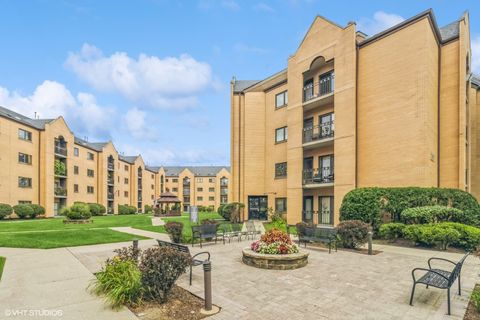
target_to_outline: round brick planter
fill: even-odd
[[[245,248],[242,252],[243,256],[242,261],[247,265],[259,268],[277,270],[290,270],[300,268],[306,266],[308,262],[308,252],[301,251],[297,253],[291,254],[274,255],[272,254],[263,254],[257,253],[253,251],[249,248]]]

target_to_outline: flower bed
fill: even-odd
[[[243,256],[242,260],[245,264],[259,268],[282,270],[296,269],[305,266],[308,262],[308,253],[304,252],[300,252],[298,246],[292,242],[289,236],[284,232],[277,229],[273,229],[263,234],[261,239],[252,243],[250,247],[243,250]]]

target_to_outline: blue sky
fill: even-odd
[[[218,0],[71,1],[63,0],[11,1],[0,0],[0,104],[33,117],[35,110],[43,117],[64,116],[78,137],[88,137],[88,141],[103,141],[112,140],[120,151],[127,155],[141,154],[149,165],[223,165],[229,163],[229,107],[229,83],[233,74],[239,79],[262,79],[286,67],[288,56],[293,53],[316,15],[320,14],[342,25],[355,20],[360,30],[373,34],[429,8],[433,8],[438,22],[442,26],[459,18],[466,9],[470,12],[474,70],[480,74],[480,7],[477,1],[337,1],[304,0],[262,1]]]

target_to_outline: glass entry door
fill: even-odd
[[[334,209],[333,202],[334,198],[331,196],[320,196],[319,199],[319,206],[320,210],[319,215],[319,224],[333,225],[333,210]]]
[[[303,201],[303,218],[304,222],[313,222],[313,196],[304,196]]]
[[[248,199],[248,214],[249,220],[267,220],[268,216],[268,203],[267,196],[249,196]]]

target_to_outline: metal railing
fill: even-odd
[[[67,196],[67,189],[64,187],[56,187],[55,186],[54,191],[55,196]]]
[[[108,177],[107,180],[107,184],[112,185],[114,185],[114,178],[112,178]]]
[[[331,73],[321,78],[319,82],[315,83],[311,83],[304,86],[303,91],[304,89],[304,102],[332,93],[334,90],[334,73]]]
[[[323,225],[333,225],[333,211],[329,211],[325,210],[325,211],[318,212],[320,211],[302,211],[302,219],[304,222]]]
[[[222,195],[228,195],[228,189],[226,188],[221,188],[220,193]]]
[[[108,192],[108,200],[113,200],[114,198],[114,193],[110,192]]]
[[[55,145],[54,148],[55,155],[56,154],[64,156],[67,156],[67,149],[68,148],[64,147],[58,145]]]
[[[220,186],[223,186],[221,187],[226,186],[224,187],[228,186],[228,181],[221,180],[223,181],[220,182]]]
[[[183,189],[183,195],[185,195],[189,196],[191,194],[190,189]]]
[[[321,125],[317,125],[312,127],[308,127],[303,129],[303,141],[304,143],[331,138],[334,136],[334,123],[333,121],[329,122],[322,123]]]
[[[107,166],[108,170],[109,170],[113,171],[114,169],[114,163],[108,163]]]
[[[334,173],[333,168],[327,167],[322,167],[324,168],[316,169],[309,169],[303,170],[303,184],[316,184],[333,183],[334,181]]]

